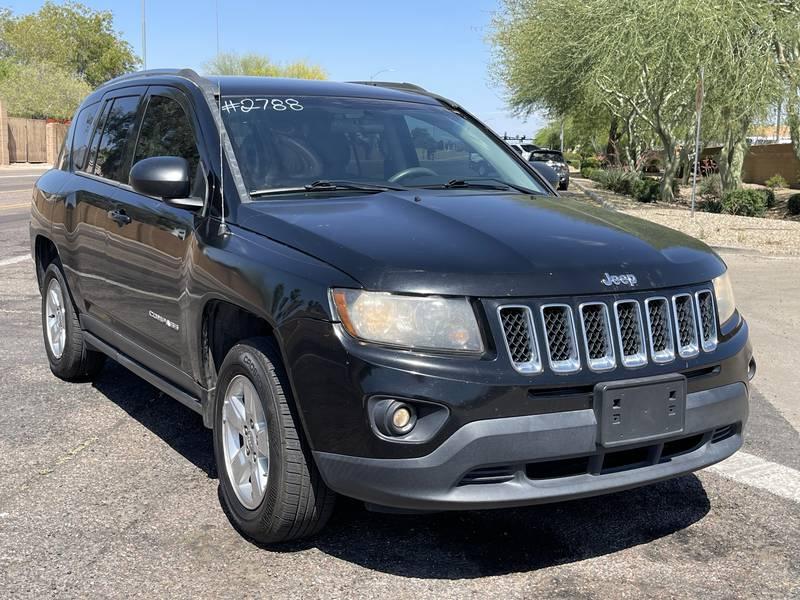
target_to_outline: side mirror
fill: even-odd
[[[558,188],[560,181],[560,175],[553,169],[544,163],[542,162],[531,162],[530,164],[554,189]]]
[[[159,156],[140,160],[131,168],[129,176],[129,183],[136,192],[147,195],[161,198],[173,205],[185,208],[198,208],[203,206],[203,200],[196,198],[189,198],[190,192],[190,167],[188,161],[184,158],[172,156]]]

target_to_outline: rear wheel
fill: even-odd
[[[51,371],[59,378],[69,381],[85,380],[97,374],[102,368],[105,358],[103,354],[89,349],[86,345],[77,314],[71,300],[62,272],[56,263],[52,263],[47,267],[43,280],[42,309],[42,325],[45,346]]]
[[[314,535],[325,525],[333,510],[335,494],[326,487],[315,465],[292,412],[287,395],[289,389],[277,350],[272,342],[265,338],[256,338],[239,343],[229,352],[222,365],[218,382],[214,426],[214,448],[220,481],[221,499],[234,526],[246,536],[262,543],[277,543]]]

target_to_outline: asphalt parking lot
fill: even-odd
[[[0,172],[0,472],[0,597],[231,597],[418,598],[422,597],[675,598],[800,597],[800,371],[796,368],[800,331],[800,259],[765,258],[754,254],[722,252],[733,274],[741,309],[749,319],[760,370],[755,382],[746,447],[735,462],[645,488],[591,499],[515,510],[414,516],[390,516],[370,513],[354,502],[341,502],[332,523],[318,539],[277,549],[260,548],[244,540],[233,530],[219,506],[210,432],[203,428],[200,417],[110,361],[94,383],[66,384],[50,375],[42,344],[38,293],[29,252],[26,204],[31,177],[3,178]]]

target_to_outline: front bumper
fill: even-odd
[[[591,409],[474,421],[464,425],[428,455],[416,458],[388,459],[368,458],[316,451],[314,457],[327,485],[339,493],[381,506],[411,510],[483,509],[525,505],[577,498],[622,490],[688,473],[725,459],[741,447],[743,427],[747,419],[749,391],[745,383],[740,382],[687,394],[685,429],[680,436],[652,443],[605,450],[598,445],[595,412]]]

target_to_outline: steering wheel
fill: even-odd
[[[415,167],[410,167],[397,172],[388,178],[388,182],[396,183],[405,178],[410,177],[432,176],[437,177],[439,174],[431,169],[417,166]]]

